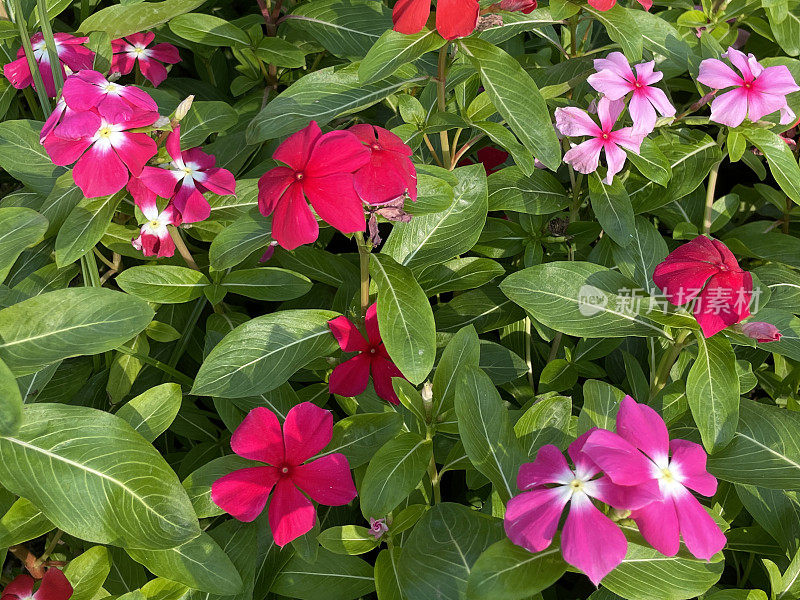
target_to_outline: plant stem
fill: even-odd
[[[367,245],[362,232],[356,232],[355,237],[358,248],[360,263],[360,302],[361,318],[364,319],[369,305],[370,296],[369,292],[370,278],[369,271],[370,249]]]
[[[156,368],[170,375],[180,384],[192,387],[194,383],[193,379],[162,362],[134,351],[124,346],[120,346],[114,350],[124,354],[128,355]]]
[[[715,194],[715,190],[718,178],[719,170],[721,164],[721,160],[713,166],[709,175],[706,194],[705,209],[703,228],[703,233],[709,236],[712,222],[712,212]]]
[[[46,547],[43,554],[36,560],[35,564],[38,566],[45,562],[50,555],[54,550],[56,546],[61,538],[63,534],[63,530],[57,530],[50,542]]]
[[[530,317],[526,316],[525,321],[525,356],[527,371],[527,376],[531,389],[535,394],[535,389],[532,365],[532,326]],[[550,354],[553,354],[552,350]]]
[[[52,112],[49,99],[45,90],[41,74],[33,50],[22,9],[20,0],[11,0],[14,14],[14,20],[17,25],[21,39],[22,45],[33,80],[35,89],[45,118]]]
[[[174,226],[170,226],[169,229],[171,237],[178,251],[188,266],[197,271],[201,271],[185,243],[178,229]]]
[[[440,477],[436,467],[435,459],[432,454],[428,467],[428,474],[430,478],[433,494],[434,504],[439,504],[441,500]]]
[[[447,66],[447,55],[449,47],[449,42],[439,50],[437,81],[437,91],[438,107],[440,112],[446,112],[446,88]],[[440,138],[442,147],[443,163],[452,169],[450,146],[447,131],[441,131]]]
[[[427,147],[434,159],[438,166],[444,168],[444,166],[441,160],[435,150],[430,139],[427,134],[423,134],[423,138],[425,142]]]
[[[676,361],[686,344],[686,340],[690,333],[690,330],[683,330],[676,338],[671,348],[665,352],[661,359],[657,368],[652,378],[649,399],[652,400],[661,390],[666,384],[672,367]]]
[[[81,0],[80,15],[82,21],[88,18],[90,11],[90,4],[89,0]]]
[[[51,70],[55,86],[56,96],[61,92],[64,83],[60,63],[51,25],[47,11],[47,5],[46,0],[37,0],[40,25],[50,62]]]

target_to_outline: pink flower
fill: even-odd
[[[133,120],[158,120],[158,108],[155,102],[144,90],[131,86],[124,86],[110,82],[99,72],[91,70],[84,70],[67,78],[64,84],[63,97],[68,107],[76,111],[87,111],[94,108],[102,118],[114,122]]]
[[[162,63],[175,64],[181,61],[178,50],[174,45],[167,43],[160,43],[150,48],[146,48],[154,41],[155,34],[151,32],[131,34],[124,38],[111,41],[113,56],[110,72],[125,75],[133,71],[136,60],[138,60],[142,75],[156,87],[167,78],[167,69]]]
[[[598,115],[600,119],[600,128],[586,112],[575,107],[557,108],[555,112],[556,126],[563,135],[572,137],[587,136],[591,138],[572,148],[565,154],[564,160],[580,173],[587,174],[596,171],[598,167],[601,149],[605,152],[608,169],[604,183],[610,184],[615,174],[621,170],[626,160],[625,148],[638,153],[645,134],[635,132],[630,126],[616,130],[612,129],[624,108],[624,101],[612,101],[603,96],[597,104]]]
[[[235,178],[227,169],[215,167],[215,157],[204,152],[198,148],[181,151],[180,142],[180,127],[179,125],[167,136],[166,147],[167,151],[172,160],[165,168],[145,166],[140,177],[144,185],[163,198],[171,199],[176,209],[180,212],[183,222],[192,223],[204,220],[210,216],[210,205],[202,193],[209,192],[221,195],[235,195]]]
[[[56,568],[49,568],[45,573],[38,589],[34,593],[34,579],[28,575],[24,574],[19,575],[8,584],[2,592],[0,599],[5,600],[67,600],[73,595],[73,588],[62,571]]]
[[[632,93],[628,109],[632,119],[634,132],[647,134],[654,130],[657,118],[656,110],[663,116],[674,116],[676,111],[667,98],[666,94],[661,89],[651,86],[663,78],[663,73],[653,71],[655,61],[641,63],[636,65],[636,74],[634,74],[629,63],[621,52],[612,52],[606,58],[594,60],[594,66],[597,72],[589,76],[587,81],[592,87],[612,100],[622,100],[628,93]]]
[[[697,81],[715,89],[735,88],[714,99],[711,105],[711,120],[734,128],[742,123],[746,117],[754,122],[776,111],[780,111],[780,124],[790,124],[795,115],[786,102],[786,95],[800,89],[786,66],[780,65],[764,68],[752,54],[747,55],[730,46],[724,56],[740,71],[741,76],[719,59],[706,59],[701,62]]]
[[[352,233],[365,230],[366,224],[362,204],[355,190],[353,173],[370,162],[370,153],[352,132],[334,131],[324,134],[313,120],[308,126],[289,137],[275,151],[272,158],[288,166],[279,166],[265,173],[259,180],[259,210],[265,216],[272,215],[272,236],[284,249],[291,250],[301,245],[314,242],[318,236],[318,224],[306,202],[307,198],[321,219],[343,233]]]
[[[689,551],[697,558],[708,560],[724,547],[726,538],[716,523],[689,490],[693,490],[704,496],[714,496],[718,480],[706,471],[706,454],[701,445],[681,439],[670,440],[664,420],[653,409],[626,396],[621,403],[616,422],[617,434],[604,430],[594,430],[582,450],[617,484],[626,486],[657,482],[660,496],[659,500],[633,510],[631,515],[645,539],[657,550],[667,556],[674,556],[679,550],[681,534]]]
[[[478,23],[480,12],[480,7],[477,0],[438,0],[436,8],[436,30],[444,38],[450,40],[470,35],[475,29]],[[419,32],[425,27],[431,12],[431,0],[398,0],[394,5],[392,17],[395,31],[405,34],[414,34]]]
[[[706,338],[710,337],[729,326],[742,321],[750,315],[749,307],[753,286],[751,274],[740,268],[736,259],[727,247],[720,241],[699,236],[670,253],[656,268],[652,279],[672,304],[681,306],[697,297],[693,312]]]
[[[329,386],[331,393],[348,397],[357,396],[366,390],[371,371],[376,394],[381,398],[393,404],[399,404],[399,400],[394,390],[391,379],[395,377],[404,377],[388,355],[380,335],[377,318],[377,306],[374,302],[368,309],[365,318],[366,338],[350,320],[343,316],[338,317],[328,322],[329,326],[341,349],[346,352],[359,352],[356,356],[337,366],[330,375]]]
[[[142,251],[145,256],[170,257],[174,255],[175,245],[168,229],[168,225],[178,226],[182,223],[180,215],[173,205],[169,204],[164,211],[159,212],[156,201],[156,195],[146,188],[139,178],[132,177],[128,183],[127,187],[141,211],[147,220],[141,227],[139,236],[131,241],[135,249]]]
[[[63,80],[69,72],[91,69],[94,61],[94,52],[81,45],[88,41],[89,37],[76,37],[66,33],[54,33],[54,39]],[[49,97],[56,97],[56,91],[48,53],[45,44],[42,33],[40,32],[33,35],[31,39],[35,59],[38,65],[46,92]],[[22,89],[33,85],[33,78],[23,48],[17,51],[17,59],[4,65],[3,72],[14,88]]]
[[[564,524],[561,539],[561,550],[565,560],[585,573],[596,585],[624,559],[627,549],[627,541],[621,530],[593,504],[591,499],[595,498],[615,508],[626,510],[642,507],[653,501],[657,494],[654,484],[624,487],[616,485],[606,476],[597,477],[601,470],[582,451],[586,441],[595,430],[589,430],[569,446],[568,453],[575,466],[571,469],[557,447],[549,444],[541,447],[533,463],[525,463],[519,469],[517,485],[524,492],[508,501],[504,521],[506,534],[513,543],[533,552],[542,551],[550,545],[558,527],[561,515],[566,505],[570,505],[569,513]]]
[[[243,468],[222,477],[212,484],[211,498],[214,503],[240,521],[249,522],[255,520],[265,508],[271,491],[273,491],[268,513],[269,524],[276,544],[283,546],[312,529],[316,521],[316,510],[305,494],[320,504],[332,506],[345,505],[354,499],[357,494],[347,459],[343,454],[333,453],[312,461],[306,462],[325,448],[332,438],[333,420],[331,413],[309,402],[304,402],[295,406],[288,412],[281,433],[281,426],[275,414],[267,408],[258,407],[250,411],[231,437],[231,448],[239,456],[270,465]]]
[[[760,343],[766,343],[780,340],[782,335],[775,325],[765,322],[749,322],[742,325],[741,328],[742,332],[749,337],[756,340]]]
[[[113,194],[125,187],[129,179],[129,170],[135,177],[140,174],[146,162],[158,152],[155,141],[145,133],[130,132],[135,128],[151,125],[155,119],[151,113],[143,113],[138,117],[125,121],[118,119],[104,119],[94,111],[73,112],[61,120],[43,140],[43,145],[55,165],[67,166],[77,161],[73,170],[73,179],[88,199]]]
[[[520,11],[526,14],[528,14],[537,8],[537,0],[502,0],[500,3],[500,9],[513,12],[516,11]]]
[[[381,538],[385,532],[387,532],[389,528],[386,524],[384,519],[376,519],[370,516],[369,522],[370,524],[369,533],[377,540]]]
[[[370,153],[370,161],[354,173],[354,184],[356,192],[363,201],[369,204],[383,204],[401,197],[407,193],[414,202],[417,197],[417,181],[416,170],[411,160],[412,150],[398,136],[383,128],[366,124],[358,124],[349,129],[364,145]]]
[[[602,11],[606,11],[612,9],[616,4],[617,0],[588,0],[590,5],[598,10]],[[640,5],[649,11],[652,6],[653,2],[652,0],[637,0]]]

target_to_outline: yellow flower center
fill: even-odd
[[[112,132],[110,128],[111,127],[106,126],[102,127],[99,131],[99,135],[100,137],[104,137],[106,138],[110,136]]]

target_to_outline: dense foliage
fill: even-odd
[[[796,0],[588,0],[290,0],[5,0],[0,25],[0,194],[0,551],[2,600],[182,600],[191,598],[337,600],[507,600],[591,598],[595,600],[788,600],[800,597],[800,153],[800,2]]]

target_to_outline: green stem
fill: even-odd
[[[686,340],[690,334],[690,330],[683,330],[676,338],[672,346],[666,351],[662,357],[652,378],[649,399],[652,400],[663,388],[666,384],[672,367],[683,349],[687,344]]]
[[[178,228],[172,226],[168,228],[172,239],[178,251],[186,263],[191,269],[202,272],[198,266],[191,253],[186,245]]]
[[[23,49],[31,72],[36,92],[45,118],[49,116],[52,111],[49,100],[47,96],[41,74],[33,50],[22,9],[20,0],[11,0],[14,14],[14,20],[18,27]]]
[[[120,346],[114,350],[124,354],[128,355],[156,368],[168,374],[179,383],[186,386],[191,387],[194,385],[193,379],[162,362],[134,351],[124,346]]]
[[[703,226],[703,233],[709,236],[711,230],[713,206],[715,195],[715,190],[718,178],[719,170],[721,164],[721,160],[713,166],[709,175],[706,194],[704,219]]]
[[[37,559],[36,564],[39,565],[43,564],[49,557],[55,549],[57,545],[63,534],[63,530],[58,529],[51,540],[46,547],[42,555]]]
[[[81,257],[81,262],[82,272],[84,275],[84,285],[92,287],[101,287],[99,274],[93,252],[90,252]]]
[[[54,80],[56,94],[56,98],[61,91],[64,83],[53,33],[47,10],[47,4],[46,0],[37,0],[40,25],[50,62],[52,75]]]
[[[81,0],[80,14],[81,22],[87,19],[90,13],[90,4],[89,0]]]
[[[28,105],[32,113],[37,120],[44,120],[43,113],[40,106],[37,101],[30,88],[24,88],[22,91]]]
[[[362,232],[355,232],[355,238],[357,242],[360,262],[360,300],[361,318],[364,319],[370,303],[369,285],[370,285],[369,267],[370,255],[370,249],[367,245]]]
[[[433,494],[434,504],[439,504],[441,500],[440,477],[436,467],[435,459],[432,454],[428,467],[428,474],[430,478]]]
[[[527,372],[527,376],[529,384],[533,393],[535,393],[535,389],[533,373],[532,358],[532,326],[530,318],[526,316],[525,321],[525,356]],[[553,354],[552,350],[550,354]]]
[[[447,56],[449,48],[449,42],[439,50],[437,81],[437,93],[438,107],[440,112],[446,112],[446,88],[447,66]],[[443,164],[452,169],[452,165],[449,140],[447,131],[441,131],[440,137],[442,148]]]

